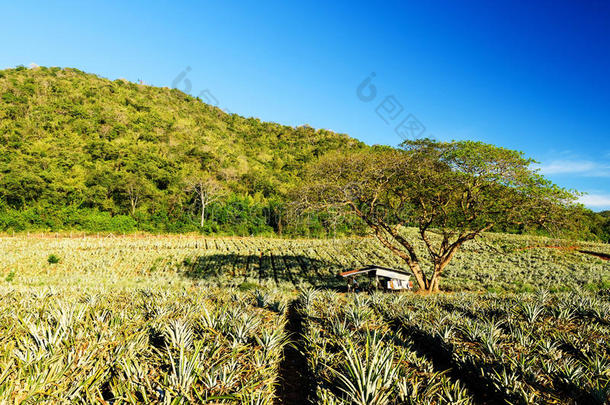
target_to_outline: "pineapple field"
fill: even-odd
[[[489,233],[465,246],[446,270],[441,294],[363,292],[346,294],[340,272],[373,263],[394,268],[407,268],[372,238],[346,238],[330,240],[251,238],[211,238],[199,236],[23,235],[0,237],[0,302],[0,404],[73,403],[131,404],[140,403],[306,404],[521,404],[540,403],[605,404],[610,396],[610,266],[608,245]]]

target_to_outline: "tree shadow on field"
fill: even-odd
[[[279,255],[270,253],[262,254],[248,254],[228,253],[204,255],[185,259],[180,265],[180,270],[183,275],[193,280],[210,280],[226,278],[245,282],[255,280],[262,282],[270,280],[277,284],[284,283],[290,283],[294,285],[309,284],[318,288],[341,290],[345,288],[345,280],[337,274],[352,268],[336,262],[318,259],[302,255]]]

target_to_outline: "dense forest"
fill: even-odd
[[[256,234],[284,231],[286,193],[308,161],[330,150],[365,148],[364,144],[348,136],[305,126],[295,128],[226,113],[178,90],[136,84],[123,80],[112,81],[74,69],[18,67],[0,72],[0,230],[40,229],[45,230],[78,229],[96,231],[127,231],[174,232],[195,231]],[[320,233],[327,225],[324,218],[308,218],[306,228],[297,231]],[[294,224],[287,231],[296,232]]]
[[[48,231],[71,230],[129,232],[137,230],[151,232],[198,232],[245,235],[256,234],[292,234],[320,236],[336,233],[362,232],[363,227],[356,219],[326,214],[310,214],[305,218],[288,217],[288,193],[298,181],[306,165],[328,151],[365,149],[370,147],[346,135],[304,126],[296,128],[226,113],[176,89],[154,87],[121,80],[112,81],[71,68],[17,68],[0,71],[0,231],[44,230]],[[585,237],[608,240],[610,233],[610,215],[584,211]]]

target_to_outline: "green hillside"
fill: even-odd
[[[327,213],[311,214],[296,221],[287,215],[288,192],[298,180],[308,162],[329,151],[347,151],[369,147],[365,144],[344,134],[302,126],[296,128],[226,113],[178,90],[132,83],[121,79],[113,81],[69,68],[17,68],[0,71],[0,231],[49,231],[72,230],[123,232],[139,231],[156,232],[198,232],[240,235],[281,234],[319,236],[360,231],[360,224],[353,219]],[[585,230],[576,237],[608,241],[610,237],[610,217],[588,211],[580,223]]]
[[[222,191],[222,198],[211,204],[205,212],[204,230],[246,234],[282,231],[285,192],[298,176],[305,163],[328,150],[363,148],[367,145],[345,135],[304,126],[295,128],[226,113],[178,90],[136,84],[123,80],[112,81],[74,69],[18,67],[0,72],[0,230],[47,229],[179,231],[200,230],[200,208],[193,180],[204,179]],[[324,226],[322,219],[315,219],[308,228],[314,230]]]

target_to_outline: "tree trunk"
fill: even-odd
[[[454,254],[452,254],[440,261],[434,264],[434,270],[427,289],[428,292],[433,293],[439,292],[439,284],[442,273],[444,269],[448,264]]]
[[[431,279],[427,290],[430,293],[435,293],[439,292],[439,285],[440,277],[440,273],[441,272],[437,273],[436,270]]]
[[[422,270],[418,262],[416,262],[410,261],[412,262],[407,262],[414,276],[420,290],[424,291],[428,289],[428,283]]]
[[[131,214],[132,216],[135,215],[136,210],[137,206],[137,198],[132,197],[130,200],[131,206]]]
[[[201,211],[200,226],[202,227],[204,226],[205,218],[205,212],[206,204],[207,204],[205,192],[203,188],[203,185],[199,185],[200,189],[199,191],[200,193]]]
[[[205,204],[203,198],[202,201],[202,206],[201,213],[200,226],[202,227],[204,226],[205,218]]]
[[[133,186],[128,186],[127,191],[129,197],[131,208],[131,216],[135,215],[135,214],[139,200],[139,197],[137,189]]]
[[[414,251],[410,251],[406,252],[399,249],[394,246],[382,235],[379,227],[369,221],[367,222],[375,231],[375,235],[382,245],[401,258],[405,261],[411,270],[414,276],[420,290],[425,291],[428,287],[428,282],[420,266]]]

